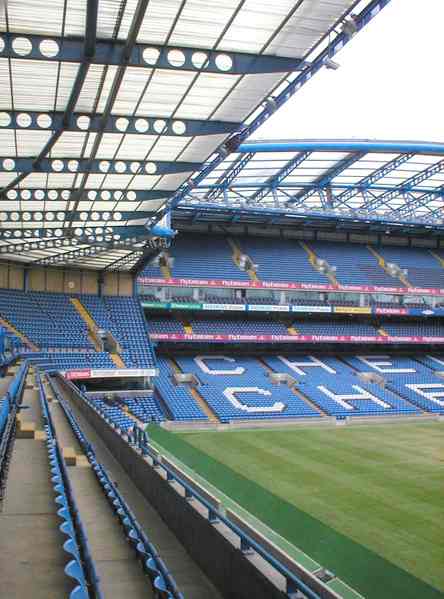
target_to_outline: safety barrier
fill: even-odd
[[[3,498],[4,492],[15,435],[16,427],[16,415],[18,411],[18,407],[21,400],[22,392],[28,369],[28,365],[26,361],[21,366],[12,380],[7,392],[3,398],[2,407],[0,414],[0,502]]]
[[[109,477],[105,469],[96,458],[94,450],[79,425],[71,409],[50,380],[51,387],[60,404],[73,431],[85,453],[100,484],[112,508],[119,519],[128,541],[133,547],[142,566],[150,581],[156,599],[184,599],[173,578],[159,554],[139,524],[135,516]],[[143,442],[141,437],[137,434],[137,443]]]
[[[222,523],[239,538],[240,549],[247,554],[253,551],[285,578],[286,582],[286,592],[288,597],[300,596],[297,593],[302,593],[308,599],[317,599],[328,596],[328,591],[323,590],[322,594],[315,591],[305,582],[249,535],[239,526],[216,509],[213,501],[199,492],[197,485],[192,485],[179,471],[176,467],[171,467],[168,462],[160,458],[158,452],[149,445],[149,438],[146,432],[135,426],[132,432],[121,431],[102,410],[97,407],[88,397],[67,381],[66,384],[106,421],[110,427],[123,437],[134,450],[151,459],[153,466],[164,470],[167,480],[178,484],[183,490],[184,500],[189,501],[194,499],[200,503],[207,511],[209,523]],[[320,580],[313,575],[313,586],[318,589]]]
[[[87,536],[82,523],[71,486],[64,459],[58,443],[54,426],[40,375],[38,372],[36,378],[38,385],[40,402],[44,423],[44,428],[47,439],[48,456],[51,469],[51,480],[56,496],[55,501],[60,507],[56,513],[63,521],[59,528],[62,533],[68,537],[63,546],[64,551],[72,557],[65,567],[64,572],[75,581],[76,586],[70,594],[70,599],[102,599],[102,595],[99,580],[90,551]]]

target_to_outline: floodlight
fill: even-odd
[[[329,57],[326,57],[323,62],[325,67],[330,70],[336,70],[340,68],[340,64]]]
[[[358,31],[358,28],[356,19],[355,15],[351,15],[345,19],[342,25],[342,33],[346,35],[346,36],[350,38],[354,36]]]

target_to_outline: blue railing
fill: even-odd
[[[58,443],[54,426],[39,372],[36,376],[38,382],[40,402],[44,421],[47,440],[48,455],[51,468],[51,479],[56,496],[55,502],[61,506],[56,513],[63,521],[59,529],[67,538],[62,548],[72,557],[65,568],[65,573],[75,580],[76,586],[70,594],[70,599],[103,599],[97,572],[90,551],[88,539],[81,520],[63,457]]]
[[[84,394],[72,385],[72,387],[92,409],[99,413],[109,426],[121,434],[124,439],[144,456],[149,456],[155,466],[160,465],[165,470],[168,481],[173,481],[179,484],[184,490],[185,499],[194,498],[208,510],[208,520],[213,523],[219,521],[237,535],[240,540],[240,546],[243,552],[254,551],[286,579],[286,592],[289,597],[301,591],[309,599],[320,599],[320,595],[314,591],[301,579],[292,572],[283,564],[273,556],[256,541],[239,527],[221,513],[216,511],[213,505],[192,486],[164,463],[160,463],[157,452],[153,450],[149,443],[149,438],[146,432],[141,429],[136,424],[131,432],[122,432],[108,416]]]
[[[146,574],[149,578],[154,592],[160,599],[184,599],[175,582],[153,544],[151,543],[131,510],[108,475],[104,467],[98,462],[93,448],[78,423],[71,409],[53,384],[49,378],[51,387],[61,406],[81,447],[85,453],[112,508],[120,520],[129,543],[133,546]]]

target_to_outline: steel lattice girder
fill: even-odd
[[[303,205],[306,199],[312,196],[316,191],[328,186],[333,179],[362,158],[366,154],[359,152],[344,158],[334,165],[316,181],[313,184],[315,189],[297,194],[293,197],[289,198],[288,204],[292,204],[295,206]]]
[[[430,166],[419,173],[416,174],[405,181],[394,189],[390,191],[385,192],[369,203],[364,207],[368,210],[374,210],[386,204],[391,200],[399,196],[400,193],[414,191],[415,185],[416,185],[438,173],[444,171],[444,159],[436,164]]]
[[[184,119],[175,119],[151,116],[145,116],[109,115],[103,125],[102,114],[74,113],[67,115],[62,112],[10,111],[2,111],[2,118],[0,125],[0,129],[45,130],[61,129],[72,132],[97,132],[103,128],[103,132],[120,134],[124,133],[138,135],[158,135],[180,137],[188,137],[206,135],[235,133],[243,123],[214,120]]]
[[[263,188],[257,190],[249,199],[249,203],[259,202],[271,191],[278,187],[281,182],[302,164],[302,162],[310,156],[311,152],[302,152],[292,159],[287,164],[268,180],[265,183]]]
[[[221,183],[221,187],[217,189],[211,191],[206,194],[206,199],[216,199],[220,195],[221,191],[227,190],[237,176],[252,158],[253,158],[254,154],[249,152],[248,154],[239,156],[235,162],[235,164],[230,171],[231,172],[227,175],[224,173],[218,178]]]
[[[292,58],[269,55],[261,55],[227,51],[217,51],[210,49],[155,45],[156,44],[135,44],[128,57],[128,67],[155,68],[161,69],[239,75],[294,72],[301,70],[308,65],[299,58]],[[61,38],[54,36],[49,36],[3,33],[1,37],[5,46],[0,56],[13,59],[20,59],[44,61],[53,61],[69,63],[78,63],[82,61],[83,53],[83,42],[77,39]],[[90,64],[105,65],[121,65],[125,44],[120,41],[102,40],[96,41],[95,52],[90,59]],[[32,45],[30,52],[24,56],[14,51],[13,44],[15,38],[26,38]],[[41,44],[48,40],[58,45],[58,51],[55,55],[47,56],[41,50]]]
[[[16,158],[0,157],[0,172],[10,172],[14,171],[29,174],[33,172],[85,174],[93,173],[104,174],[140,174],[159,175],[192,172],[200,167],[202,163],[172,161],[152,161],[96,159],[92,160],[88,158],[80,159],[74,157],[54,159],[43,158],[36,166],[34,159],[29,157]]]
[[[334,200],[335,208],[345,204],[362,190],[367,189],[379,180],[386,176],[413,157],[415,153],[407,153],[402,155],[401,155],[381,167],[366,177],[360,180],[358,184],[356,184],[357,190],[353,189],[349,189],[337,196]]]

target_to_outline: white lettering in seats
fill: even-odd
[[[317,358],[313,356],[306,356],[310,359],[307,361],[292,361],[282,356],[277,356],[285,365],[293,371],[302,376],[304,376],[307,374],[300,368],[317,367],[321,368],[332,374],[336,374],[335,370],[326,364],[322,362]]]
[[[353,410],[355,407],[347,403],[347,401],[354,400],[370,400],[374,402],[380,406],[384,408],[391,408],[392,406],[363,389],[357,385],[352,385],[352,388],[359,393],[345,394],[337,394],[331,391],[321,384],[320,386],[316,387],[325,394],[340,405],[345,409],[349,410]]]
[[[405,386],[410,389],[429,400],[435,403],[440,406],[444,407],[444,401],[438,398],[444,397],[444,384],[440,383],[429,383],[427,384],[406,384]]]
[[[286,408],[285,404],[281,402],[276,402],[272,405],[268,406],[249,406],[241,402],[236,396],[236,394],[243,393],[253,393],[265,396],[271,396],[272,394],[270,391],[256,387],[229,387],[224,390],[223,394],[232,404],[235,408],[248,413],[264,413],[282,411]]]
[[[413,373],[418,372],[412,368],[396,368],[388,355],[369,355],[367,356],[357,356],[357,358],[371,368],[379,372],[388,374],[393,373],[393,374],[400,373]]]
[[[202,371],[208,374],[215,375],[240,375],[245,372],[245,368],[240,366],[230,369],[225,369],[223,370],[219,369],[215,370],[210,368],[204,361],[215,360],[223,361],[231,363],[235,363],[236,359],[225,356],[209,355],[195,356],[194,360],[199,367]]]

